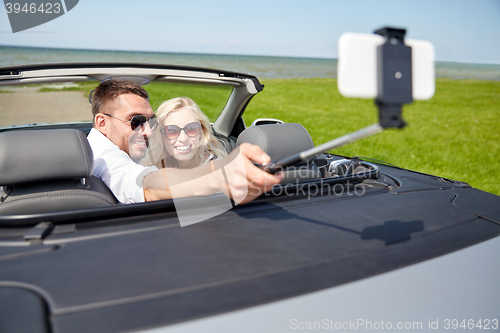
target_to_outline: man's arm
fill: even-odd
[[[150,201],[193,196],[202,196],[222,192],[238,203],[243,203],[251,201],[271,189],[273,185],[279,184],[282,178],[280,174],[272,175],[253,165],[252,161],[262,164],[271,163],[270,157],[258,146],[245,143],[237,148],[227,157],[193,169],[161,169],[147,175],[142,182],[146,201]]]

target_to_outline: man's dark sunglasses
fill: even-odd
[[[173,140],[178,138],[182,130],[183,131],[188,135],[188,136],[193,138],[199,135],[201,131],[201,124],[197,122],[193,122],[188,124],[183,128],[181,128],[175,125],[171,125],[165,126],[161,128],[161,131],[166,140]]]
[[[129,122],[132,130],[136,130],[143,127],[144,126],[147,121],[152,131],[156,130],[158,123],[158,121],[156,115],[154,115],[149,118],[143,115],[137,115],[128,120],[123,119],[106,113],[103,113],[104,115],[115,118],[121,120],[125,122]]]

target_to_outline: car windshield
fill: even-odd
[[[95,79],[84,82],[74,82],[26,85],[9,85],[0,87],[0,127],[6,127],[33,124],[50,124],[70,122],[80,122],[93,121],[89,101],[89,93],[99,84]],[[149,95],[152,108],[156,110],[161,103],[174,97],[185,96],[195,101],[209,118],[211,122],[215,121],[225,106],[233,88],[229,86],[215,86],[165,82],[152,82],[144,86]]]
[[[40,83],[7,85],[5,81],[0,86],[0,133],[19,133],[19,136],[10,140],[4,139],[3,146],[13,148],[4,153],[8,161],[20,161],[24,156],[16,146],[34,147],[33,137],[26,134],[25,130],[37,130],[38,133],[71,129],[77,129],[88,135],[92,127],[92,116],[90,98],[99,81],[95,79],[82,81],[83,76],[74,76],[75,80],[66,82],[65,78],[53,76]],[[115,203],[119,203],[104,185],[92,177],[75,180],[71,175],[72,180],[64,184],[65,180],[60,180],[67,171],[58,168],[57,175],[47,176],[51,168],[42,170],[40,175],[33,177],[31,172],[20,171],[23,179],[14,179],[6,173],[0,186],[0,202],[3,208],[17,206],[17,195],[36,195],[37,191],[36,185],[40,178],[51,178],[50,185],[55,188],[61,186],[72,191],[91,191],[97,201],[89,205],[77,203],[71,206],[47,206],[43,209],[26,210],[25,207],[13,210],[0,210],[0,224],[7,223],[36,223],[43,219],[73,220],[78,217],[96,215],[102,218],[124,214],[127,208]],[[209,119],[211,123],[215,122],[223,110],[227,107],[235,85],[228,85],[221,82],[204,84],[199,78],[194,78],[194,83],[155,81],[143,85],[149,96],[149,101],[154,113],[163,102],[176,97],[187,97],[195,102]],[[171,201],[158,204],[154,203],[136,204],[135,214],[149,213],[157,209],[170,211],[175,209]],[[68,170],[77,168],[77,165],[84,165],[88,162],[80,158],[88,155],[83,151],[75,151],[70,149],[67,153],[60,152],[67,158],[76,161]],[[58,160],[57,152],[50,156],[52,149],[44,149],[55,145],[49,143],[33,148],[48,160]],[[217,134],[223,148],[229,149],[233,146],[227,146],[225,136]],[[22,191],[20,192],[11,185],[11,181],[16,184],[21,183]],[[102,196],[107,203],[104,207],[98,202]],[[63,141],[67,142],[67,137],[59,132]],[[179,78],[171,79],[187,81],[191,78]],[[33,79],[26,77],[25,81],[36,80],[40,82],[39,78]],[[10,172],[15,173],[16,168],[9,167]],[[15,222],[19,218],[23,222]],[[23,210],[24,215],[18,215]],[[150,81],[146,78],[143,82]],[[67,146],[72,145],[68,141]]]

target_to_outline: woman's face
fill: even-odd
[[[187,108],[181,108],[181,109],[171,112],[166,118],[163,124],[164,128],[161,128],[164,145],[168,153],[177,160],[181,168],[191,168],[196,166],[193,157],[199,147],[202,133],[202,128],[200,123],[191,110]]]

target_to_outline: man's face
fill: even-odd
[[[150,127],[147,122],[142,126],[138,127],[134,132],[129,123],[113,117],[106,116],[108,125],[105,136],[130,156],[130,158],[136,162],[143,158],[146,152],[148,139],[152,132]],[[148,101],[141,97],[133,94],[125,94],[119,96],[107,109],[111,115],[125,120],[129,120],[136,115],[143,115],[148,118],[154,115],[151,107]]]

